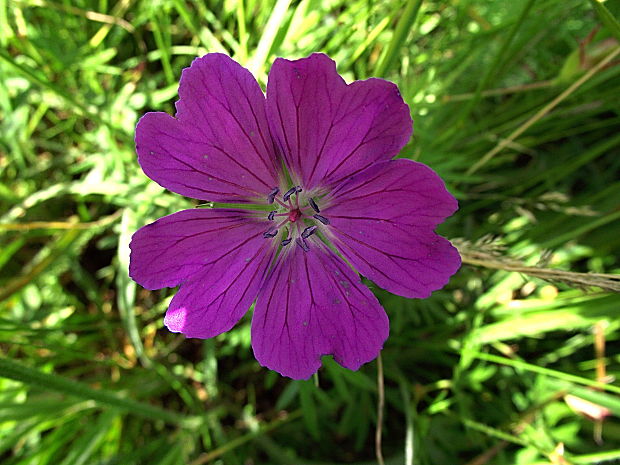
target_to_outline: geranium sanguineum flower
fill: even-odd
[[[424,298],[445,285],[460,266],[460,257],[450,242],[434,233],[434,228],[457,209],[457,201],[447,192],[441,179],[426,165],[404,159],[393,160],[412,135],[412,122],[409,110],[394,83],[374,78],[345,84],[331,58],[319,53],[296,61],[277,59],[269,72],[266,96],[250,73],[226,55],[213,53],[196,59],[182,74],[175,117],[159,112],[146,113],[136,127],[136,148],[140,165],[148,177],[175,193],[201,200],[263,206],[263,210],[203,208],[184,210],[160,219],[136,231],[131,242],[130,276],[148,290],[181,285],[164,318],[169,330],[194,338],[209,338],[231,329],[256,300],[251,329],[253,351],[259,363],[294,379],[308,378],[321,366],[321,356],[331,354],[344,367],[355,370],[378,355],[389,332],[388,318],[375,296],[361,281],[358,272],[389,292],[411,298]]]

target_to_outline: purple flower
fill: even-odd
[[[136,126],[136,146],[139,162],[146,175],[167,189],[195,199],[262,206],[262,211],[243,209],[190,209],[167,216],[137,231],[131,241],[130,276],[148,290],[181,285],[163,320],[169,329],[196,338],[209,338],[231,329],[256,300],[251,332],[254,355],[261,364],[294,379],[308,378],[321,366],[321,356],[330,354],[344,367],[355,370],[378,355],[390,329],[384,309],[350,266],[386,290],[405,297],[424,298],[445,285],[460,266],[460,257],[450,242],[434,233],[434,228],[457,209],[457,202],[446,190],[440,178],[428,166],[405,159],[392,160],[409,140],[413,129],[409,110],[394,83],[373,78],[348,84],[337,74],[335,63],[326,55],[316,54],[294,61],[277,58],[269,74],[266,97],[252,75],[226,55],[212,53],[197,59],[182,73],[176,117],[160,112],[147,113]]]

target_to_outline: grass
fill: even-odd
[[[375,442],[380,386],[385,390],[380,433],[385,464],[608,464],[620,460],[619,312],[620,188],[620,30],[617,4],[592,0],[439,1],[193,0],[56,0],[0,0],[0,462],[7,465],[84,464],[377,464]],[[197,54],[224,51],[251,69],[263,85],[274,57],[300,57],[319,50],[333,56],[347,81],[380,75],[397,83],[412,111],[416,134],[400,155],[426,163],[439,172],[460,202],[460,211],[439,229],[460,247],[465,264],[446,288],[425,300],[407,300],[371,286],[390,316],[391,334],[382,354],[382,371],[374,361],[354,373],[328,359],[313,381],[292,381],[260,367],[251,355],[248,315],[235,329],[210,341],[187,340],[164,329],[163,315],[174,290],[145,291],[127,277],[129,238],[138,227],[192,203],[160,188],[141,173],[134,154],[133,133],[137,118],[151,109],[172,112],[180,73]],[[599,419],[586,417],[565,402],[567,393],[585,401]]]

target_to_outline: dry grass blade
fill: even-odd
[[[134,33],[135,29],[132,24],[122,18],[90,10],[85,10],[71,5],[67,5],[39,0],[31,0],[27,2],[17,2],[21,5],[26,6],[35,6],[43,8],[49,8],[84,17],[92,21],[113,25],[118,25],[130,33]]]
[[[458,249],[464,263],[469,265],[520,273],[535,277],[554,283],[563,283],[579,289],[584,289],[595,287],[611,292],[620,292],[620,275],[593,273],[584,273],[534,266],[528,266],[518,260],[501,255],[495,250],[483,246],[479,246],[463,240],[453,240],[454,244]]]

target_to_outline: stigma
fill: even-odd
[[[295,223],[297,221],[303,216],[302,212],[298,209],[294,209],[296,210],[291,210],[288,215],[288,218],[291,223]]]

